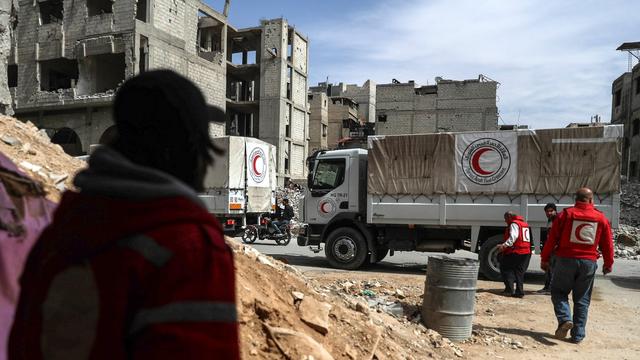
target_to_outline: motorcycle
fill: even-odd
[[[271,214],[264,214],[260,220],[260,224],[254,225],[247,225],[247,226],[242,234],[242,242],[249,244],[253,243],[257,240],[274,240],[279,245],[288,245],[291,240],[291,227],[289,223],[281,224],[279,227],[281,234],[277,233],[272,224]]]

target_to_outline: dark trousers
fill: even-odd
[[[506,254],[502,256],[500,264],[500,269],[505,286],[505,290],[509,292],[513,295],[520,296],[524,295],[523,285],[524,281],[524,275],[528,267],[531,255],[529,254]],[[514,287],[514,282],[515,284],[515,290]]]
[[[568,321],[572,321],[574,325],[571,331],[571,336],[574,340],[581,341],[585,336],[585,331],[595,274],[597,269],[597,262],[590,260],[582,259],[564,258],[558,257],[553,272],[553,280],[551,284],[551,298],[554,306],[554,310],[559,324]],[[572,315],[568,298],[569,293],[572,293],[573,303],[574,306]]]

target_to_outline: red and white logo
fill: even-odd
[[[334,200],[330,198],[325,198],[327,199],[322,199],[318,204],[318,213],[322,216],[329,216],[335,212],[337,207],[337,206]]]
[[[257,147],[250,152],[249,158],[249,173],[252,179],[257,183],[261,183],[265,179],[267,171],[267,158],[264,152],[261,148]]]
[[[503,179],[509,171],[511,164],[511,156],[508,148],[501,141],[491,138],[483,138],[475,141],[468,145],[463,154],[461,166],[466,177],[474,183],[480,185],[491,185],[496,183]]]
[[[570,242],[579,244],[588,245],[594,245],[595,241],[597,230],[598,223],[586,221],[574,220],[573,222],[570,240]]]

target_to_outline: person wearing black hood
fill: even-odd
[[[147,72],[127,80],[117,92],[113,111],[118,135],[112,143],[99,148],[90,156],[88,168],[77,175],[74,181],[79,191],[69,191],[64,194],[51,226],[46,229],[30,253],[22,278],[22,288],[9,345],[9,359],[208,359],[212,358],[239,359],[239,344],[235,297],[235,278],[232,252],[225,242],[218,222],[205,208],[196,194],[203,189],[203,181],[207,167],[213,164],[213,154],[220,153],[209,137],[209,120],[225,121],[222,110],[208,107],[200,90],[190,81],[172,71],[161,70]]]

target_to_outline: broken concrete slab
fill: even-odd
[[[306,334],[285,328],[276,327],[272,327],[265,324],[266,331],[276,344],[278,348],[286,358],[291,359],[303,359],[303,358],[319,360],[331,360],[335,359],[331,355],[325,348],[312,338]]]
[[[324,335],[328,334],[329,328],[329,313],[331,309],[331,305],[317,300],[312,297],[307,297],[300,303],[299,310],[299,315],[301,320],[315,330]]]
[[[20,140],[12,136],[8,135],[3,135],[0,139],[1,140],[5,143],[11,146],[17,146],[21,145],[21,144]]]

